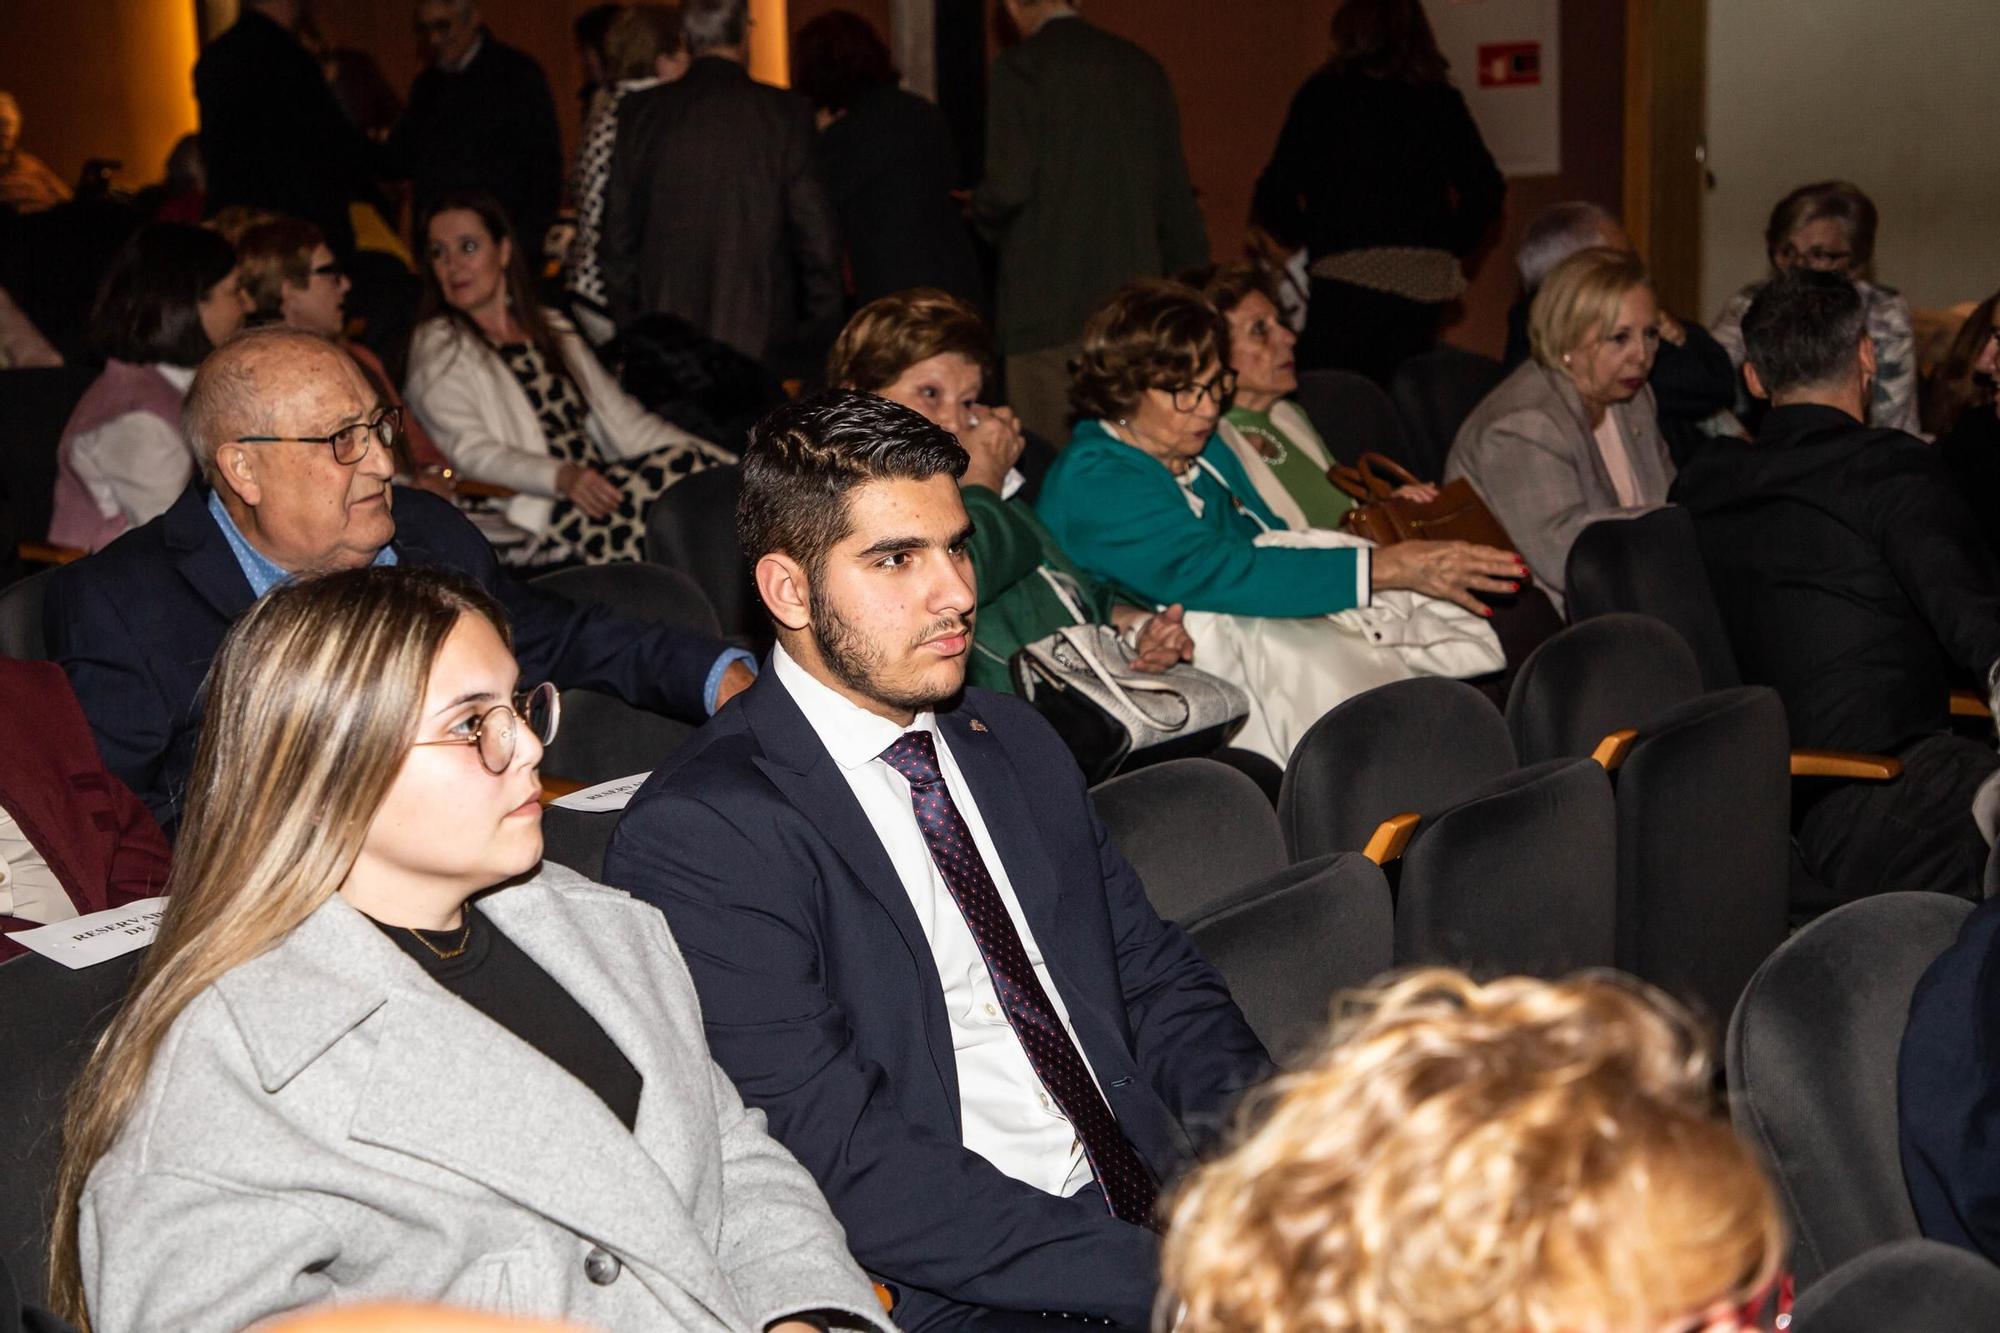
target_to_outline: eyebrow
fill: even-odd
[[[915,536],[903,536],[880,539],[856,554],[858,559],[873,559],[884,555],[906,553],[926,549],[935,544],[924,538]],[[948,547],[965,545],[975,533],[975,525],[969,522],[942,545]]]
[[[453,711],[468,704],[482,702],[497,698],[491,691],[474,691],[461,695],[435,710],[432,716],[439,716]]]

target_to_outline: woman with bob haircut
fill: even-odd
[[[892,1332],[811,1177],[774,1141],[709,1056],[692,982],[659,911],[542,859],[538,765],[558,719],[551,686],[521,692],[501,610],[473,583],[434,570],[374,567],[297,580],[266,594],[230,632],[208,676],[208,707],[160,932],[71,1096],[52,1232],[51,1286],[56,1312],[87,1330],[234,1330],[317,1304],[409,1299],[600,1327],[809,1333],[825,1319]]]
[[[1897,290],[1872,281],[1872,264],[1878,225],[1878,211],[1870,198],[1852,182],[1833,180],[1808,184],[1791,191],[1774,206],[1764,235],[1772,274],[1797,266],[1836,273],[1854,283],[1863,295],[1867,333],[1875,345],[1877,364],[1866,424],[1918,433],[1921,428],[1913,317],[1908,301]],[[1768,278],[1749,284],[1726,303],[1711,330],[1740,372],[1746,356],[1741,320]],[[1750,405],[1746,386],[1739,383],[1739,404],[1747,410]]]
[[[1654,395],[1647,382],[1660,339],[1658,308],[1645,266],[1628,252],[1593,246],[1569,257],[1548,274],[1528,312],[1531,357],[1493,389],[1460,428],[1446,460],[1445,480],[1468,479],[1519,548],[1542,588],[1561,610],[1570,548],[1583,527],[1605,517],[1635,514],[1664,504],[1676,471],[1658,424]]]
[[[1752,1154],[1713,1108],[1711,1059],[1692,1019],[1664,995],[1608,974],[1555,982],[1510,977],[1483,985],[1441,968],[1413,973],[1345,1004],[1323,1053],[1250,1095],[1234,1147],[1190,1177],[1173,1204],[1163,1258],[1163,1307],[1183,1301],[1182,1333],[1705,1333],[1758,1329],[1766,1306],[1787,1304],[1777,1277],[1789,1244],[1771,1189]]]
[[[1480,675],[1505,665],[1476,592],[1515,593],[1523,568],[1514,554],[1464,542],[1410,541],[1380,548],[1322,530],[1287,532],[1215,430],[1236,389],[1225,320],[1200,293],[1177,281],[1145,280],[1126,285],[1088,319],[1072,377],[1073,437],[1044,480],[1037,513],[1071,559],[1139,605],[1184,605],[1198,666],[1241,684],[1252,699],[1251,719],[1238,743],[1283,763],[1299,736],[1330,707],[1362,690],[1414,674]]]
[[[154,223],[137,230],[118,253],[101,287],[90,319],[91,341],[107,363],[72,412],[61,439],[50,538],[55,544],[95,551],[126,530],[151,520],[168,509],[194,476],[194,459],[180,432],[180,408],[195,368],[215,347],[241,328],[247,309],[230,244],[209,229],[181,223]]]
[[[967,549],[977,578],[977,630],[966,674],[969,684],[1010,693],[1015,687],[1009,664],[1018,649],[1072,624],[1101,623],[1115,625],[1136,653],[1133,667],[1157,672],[1194,656],[1178,605],[1156,613],[1123,600],[1071,561],[1017,490],[1022,480],[1014,468],[1026,440],[1010,409],[981,404],[980,395],[992,354],[989,336],[979,315],[967,302],[942,290],[920,288],[881,298],[861,308],[840,333],[829,356],[828,385],[876,394],[913,409],[956,438],[971,459],[960,481],[961,495],[975,530]]]
[[[418,228],[426,246],[425,291],[411,347],[405,389],[412,408],[461,477],[512,489],[505,517],[531,539],[508,559],[536,565],[567,560],[598,564],[642,559],[646,510],[669,485],[712,464],[734,462],[735,456],[660,419],[626,394],[567,320],[538,302],[525,257],[500,206],[485,194],[467,193],[442,197]]]

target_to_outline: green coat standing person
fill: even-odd
[[[1028,431],[1055,440],[1066,439],[1068,371],[1084,319],[1107,296],[1131,278],[1164,275],[1207,259],[1207,236],[1183,155],[1178,105],[1164,69],[1142,49],[1081,19],[1065,0],[1002,0],[1024,40],[996,59],[990,76],[985,177],[972,199],[972,220],[998,248],[997,335],[1005,365],[1008,400]]]

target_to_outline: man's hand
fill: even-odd
[[[1485,617],[1493,615],[1491,609],[1473,595],[1477,592],[1508,594],[1519,590],[1519,581],[1529,574],[1517,553],[1459,541],[1408,541],[1375,549],[1372,559],[1372,587],[1378,590],[1405,589],[1448,600]]]
[[[1162,672],[1180,662],[1192,662],[1194,655],[1194,642],[1183,625],[1184,609],[1179,603],[1157,613],[1149,613],[1135,606],[1120,604],[1113,609],[1113,625],[1129,636],[1136,626],[1136,654],[1130,665],[1135,671]]]
[[[558,492],[592,519],[601,519],[615,512],[623,502],[624,495],[614,483],[593,469],[565,463],[559,470],[556,484]]]
[[[1657,313],[1657,323],[1661,339],[1675,346],[1684,346],[1687,338],[1686,330],[1676,318],[1664,309],[1659,309]]]
[[[1014,413],[1008,408],[979,405],[969,410],[959,440],[971,459],[961,481],[961,485],[982,485],[998,494],[1002,489],[1007,472],[1016,463],[1024,449],[1025,439]]]
[[[718,712],[729,699],[754,683],[755,676],[749,667],[740,659],[731,663],[725,670],[718,684],[716,694],[716,708]]]

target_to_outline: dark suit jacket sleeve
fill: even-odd
[[[838,333],[844,300],[841,260],[841,240],[836,217],[814,149],[815,131],[802,103],[788,133],[788,176],[785,186],[786,223],[801,300],[801,325],[810,339],[830,339]]]
[[[1648,382],[1655,393],[1658,416],[1664,420],[1698,421],[1735,406],[1737,372],[1726,351],[1707,329],[1692,321],[1681,321],[1686,337],[1683,347],[1662,340],[1655,365]]]
[[[999,240],[1011,218],[1031,199],[1037,150],[1035,142],[1035,90],[1016,55],[995,60],[990,73],[984,179],[973,194],[972,219],[988,240]]]
[[[1302,196],[1305,181],[1309,178],[1313,156],[1314,123],[1313,101],[1320,95],[1319,80],[1309,80],[1293,99],[1271,157],[1253,189],[1252,219],[1282,244],[1293,249],[1306,243],[1308,227]]]
[[[690,795],[668,792],[634,804],[617,828],[606,864],[606,879],[663,908],[698,986],[710,1048],[748,1101],[766,1111],[772,1132],[812,1173],[837,1210],[852,1251],[864,1267],[966,1303],[1016,1310],[1062,1309],[1142,1328],[1150,1317],[1157,1244],[1152,1233],[1014,1181],[962,1146],[899,1114],[880,1067],[863,1057],[846,1017],[821,983],[826,962],[807,908],[818,878],[809,858],[788,854],[785,836],[752,812],[732,814]]]
[[[1154,137],[1160,155],[1156,171],[1157,211],[1161,221],[1160,248],[1168,274],[1208,262],[1210,256],[1205,224],[1189,174],[1184,151],[1180,117],[1172,88],[1163,74],[1160,78],[1159,127]]]
[[[521,97],[516,111],[520,132],[516,159],[525,175],[523,190],[530,218],[544,229],[554,221],[558,208],[563,172],[560,132],[547,77],[537,62],[524,55]],[[540,254],[544,236],[537,234],[526,237],[532,254]]]
[[[647,110],[642,95],[626,98],[621,107],[606,181],[598,247],[598,261],[613,321],[622,326],[639,314],[639,257],[644,237],[646,185],[645,168]]]
[[[494,595],[507,613],[524,686],[546,680],[565,688],[590,688],[610,693],[634,706],[699,724],[708,716],[704,694],[709,672],[729,646],[718,640],[661,624],[649,624],[618,616],[599,605],[576,602],[520,581],[501,570],[490,546],[471,523],[442,500],[420,492],[402,492],[398,505],[399,543],[419,544],[426,555],[475,579]]]
[[[187,702],[171,700],[165,695],[104,580],[57,574],[44,605],[44,629],[52,656],[60,663],[85,714],[105,767],[148,807],[159,825],[172,829],[178,818],[178,794],[168,790],[165,769],[166,754],[173,735],[173,712]]]
[[[1950,475],[1933,448],[1906,439],[1885,447],[1884,461],[1891,470],[1874,481],[1867,490],[1877,540],[1898,581],[1955,662],[1985,682],[1989,670],[2000,657],[2000,570],[1967,506],[1952,489]]]
[[[1447,158],[1450,177],[1459,198],[1455,212],[1456,252],[1462,258],[1476,250],[1499,217],[1505,197],[1505,182],[1458,91],[1447,87],[1448,103],[1440,148]]]

